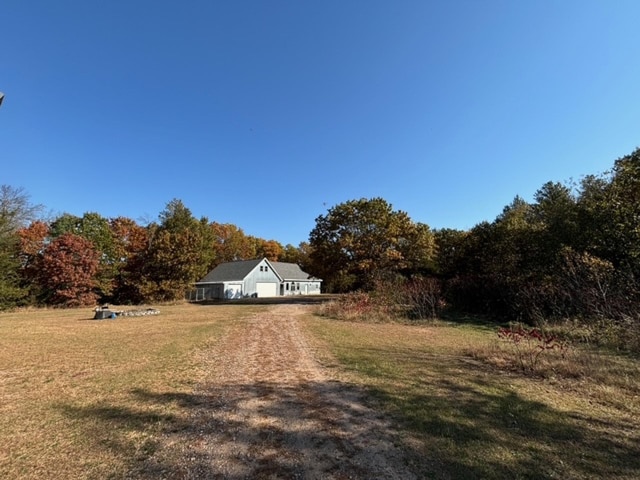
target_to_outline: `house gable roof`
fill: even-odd
[[[275,262],[269,262],[277,272],[280,277],[284,280],[308,280],[312,277],[307,273],[302,271],[299,265],[293,263]]]
[[[297,264],[281,262],[270,262],[265,258],[252,260],[228,262],[220,264],[216,267],[197,283],[214,283],[234,281],[243,281],[259,264],[263,262],[270,266],[281,281],[285,281],[298,280],[298,281],[309,280],[320,281],[302,270]]]
[[[253,259],[255,260],[238,261],[222,263],[217,266],[202,279],[198,283],[212,283],[230,281],[242,281],[258,264],[262,262],[262,259]]]

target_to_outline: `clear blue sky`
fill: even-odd
[[[615,160],[640,146],[640,0],[538,0],[234,1],[192,0],[184,1],[4,0],[0,9],[0,89],[6,96],[0,111],[0,183],[22,188],[53,213],[97,212],[105,216],[154,220],[170,199],[180,198],[195,216],[238,225],[248,234],[295,245],[307,239],[318,215],[346,200],[379,196],[429,226],[467,229],[484,220],[493,220],[517,194],[528,200],[547,180],[564,181],[609,169]]]

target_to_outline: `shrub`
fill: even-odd
[[[441,291],[440,282],[437,278],[417,276],[407,279],[399,276],[395,278],[378,279],[373,282],[373,289],[369,292],[360,291],[344,295],[336,301],[326,304],[320,308],[320,314],[341,319],[375,321],[387,321],[405,318],[416,320],[435,319],[445,305]]]
[[[522,371],[529,373],[538,373],[540,361],[542,355],[552,351],[558,351],[561,358],[565,358],[569,346],[568,342],[561,340],[556,336],[552,334],[544,332],[536,328],[526,328],[521,325],[513,325],[507,328],[500,328],[497,333],[498,337],[506,347],[511,354]]]
[[[368,293],[359,291],[340,296],[337,300],[321,305],[319,309],[319,314],[325,316],[336,318],[342,320],[365,321],[389,321],[392,317],[389,307],[374,296]]]
[[[439,280],[432,277],[414,277],[404,282],[402,288],[401,295],[408,310],[407,313],[410,319],[436,319],[445,305]]]

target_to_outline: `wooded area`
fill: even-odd
[[[128,218],[106,218],[91,211],[80,217],[65,213],[50,221],[43,221],[23,190],[5,185],[0,189],[0,309],[29,305],[77,306],[106,302],[129,304],[180,299],[191,285],[219,263],[260,257],[299,264],[306,271],[322,279],[327,292],[368,292],[372,299],[410,307],[406,314],[413,317],[437,316],[444,308],[484,315],[501,321],[515,320],[533,324],[556,319],[576,319],[600,323],[613,330],[634,350],[640,343],[640,321],[636,310],[640,300],[640,149],[615,161],[611,172],[587,176],[575,183],[549,182],[540,187],[531,203],[518,196],[491,222],[485,220],[466,232],[452,229],[431,230],[428,225],[413,221],[406,212],[398,211],[382,198],[351,200],[335,206],[318,217],[308,240],[297,247],[246,235],[239,226],[196,218],[179,199],[170,200],[156,222],[143,226]]]
[[[283,246],[274,240],[267,240],[247,235],[236,225],[211,222],[205,218],[196,219],[180,200],[173,199],[159,215],[159,220],[143,227],[130,218],[106,218],[97,213],[89,212],[80,217],[65,213],[49,222],[36,219],[39,209],[29,204],[28,197],[22,190],[4,185],[0,193],[1,257],[0,300],[2,309],[28,305],[83,306],[104,302],[134,304],[181,299],[193,284],[219,263],[260,257],[298,263],[305,247]]]

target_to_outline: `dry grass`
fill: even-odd
[[[564,368],[565,374],[550,360],[547,366],[554,375],[530,376],[499,362],[509,358],[496,350],[495,331],[477,326],[454,325],[420,326],[335,321],[309,315],[304,326],[314,335],[318,357],[342,379],[366,388],[398,421],[403,429],[403,448],[416,453],[426,478],[640,478],[640,361],[600,351],[579,352]],[[182,427],[189,413],[179,399],[191,396],[195,385],[205,377],[205,354],[236,321],[270,307],[266,305],[221,305],[204,307],[185,304],[160,307],[161,315],[93,321],[91,310],[37,310],[0,314],[0,478],[30,479],[121,478],[137,470],[159,445]],[[148,401],[149,391],[166,402]]]
[[[636,359],[593,351],[566,359],[565,372],[580,370],[579,375],[551,375],[546,377],[527,375],[500,362],[507,362],[505,352],[496,353],[495,331],[480,327],[459,325],[419,326],[338,321],[315,317],[308,320],[307,326],[318,339],[319,353],[328,348],[332,354],[323,360],[347,381],[358,383],[372,393],[386,410],[396,417],[407,433],[405,447],[417,452],[426,478],[576,478],[581,479],[604,478],[640,479],[640,362]],[[585,362],[577,366],[571,362]]]
[[[93,321],[91,309],[63,310],[31,310],[0,315],[0,478],[40,479],[45,478],[120,478],[138,461],[153,453],[158,435],[170,428],[181,407],[176,403],[150,404],[141,400],[139,392],[189,393],[203,374],[198,353],[214,344],[221,333],[236,319],[249,314],[261,307],[249,306],[200,307],[186,304],[160,307],[161,315],[144,317],[125,317],[114,320]]]

